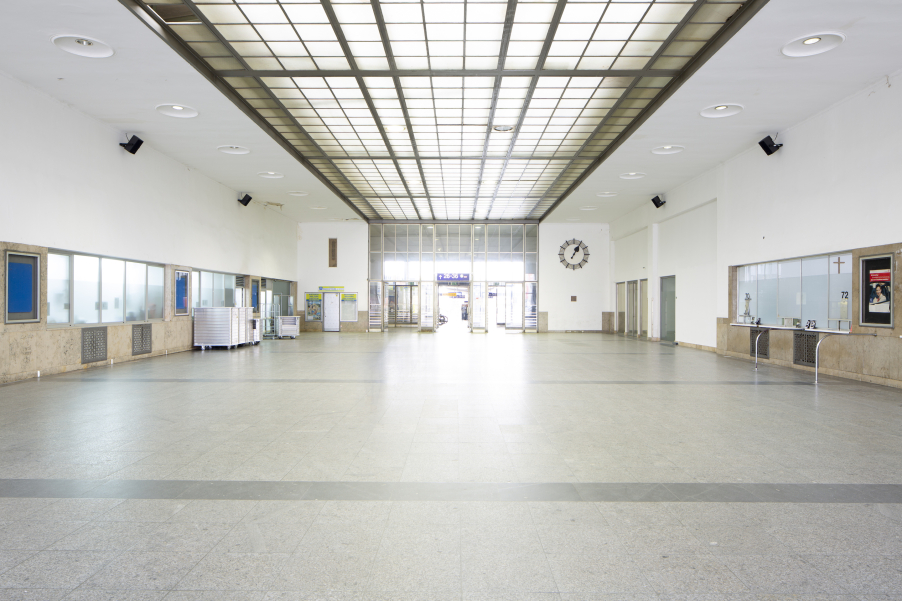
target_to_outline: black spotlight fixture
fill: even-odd
[[[659,208],[665,204],[666,204],[666,201],[661,199],[660,196],[656,196],[650,200],[654,204],[655,208]]]
[[[124,148],[127,151],[132,154],[136,154],[136,153],[143,143],[143,140],[138,137],[133,135],[129,137],[127,143],[120,143],[120,146]]]
[[[240,198],[239,197],[238,202],[242,204],[244,206],[246,206],[251,202],[252,198],[249,194],[245,194]]]
[[[763,149],[765,153],[769,156],[773,154],[783,146],[783,144],[776,144],[771,136],[767,136],[759,142],[759,146]]]

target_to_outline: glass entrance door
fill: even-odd
[[[421,331],[434,331],[434,306],[435,302],[434,295],[434,282],[421,282],[422,291],[420,295],[421,299],[421,306],[420,313],[421,317],[420,324]]]
[[[662,342],[675,342],[675,276],[661,277],[661,327],[660,338]]]
[[[637,313],[638,305],[638,281],[631,281],[627,283],[627,299],[626,314],[627,329],[626,334],[629,336],[638,336],[638,317]]]
[[[538,329],[537,292],[537,283],[528,281],[525,285],[525,331],[536,333]]]
[[[486,304],[485,283],[480,282],[471,284],[471,298],[470,311],[471,331],[478,332],[486,332]]]
[[[505,324],[507,329],[523,330],[523,283],[507,283],[505,288],[506,294],[506,309],[507,319]]]
[[[419,322],[419,285],[407,283],[385,283],[385,327],[393,327],[416,326]]]

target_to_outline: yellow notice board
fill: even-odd
[[[340,321],[345,322],[354,322],[358,321],[358,313],[357,309],[358,305],[358,293],[341,293],[340,298]]]

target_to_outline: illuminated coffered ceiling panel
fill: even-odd
[[[367,219],[541,219],[643,120],[692,71],[732,33],[725,24],[767,0],[627,1],[404,1],[315,0],[311,1],[121,0],[218,85]]]

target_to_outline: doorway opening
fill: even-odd
[[[419,323],[419,286],[414,283],[390,283],[385,283],[385,326],[389,328],[400,327],[416,327]]]
[[[495,283],[489,285],[486,306],[486,328],[488,332],[524,331],[524,292],[522,283]],[[532,324],[528,324],[528,329],[535,330],[535,303],[533,299],[534,295],[531,291],[527,302]]]
[[[469,285],[438,283],[438,311],[439,315],[436,325],[438,331],[449,331],[461,333],[469,332],[471,314]]]

